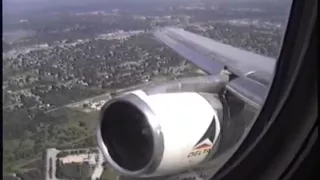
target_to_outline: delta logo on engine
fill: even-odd
[[[189,153],[188,158],[196,156],[206,155],[206,154],[210,153],[211,149],[212,151],[213,144],[209,139],[205,139],[205,140],[199,143],[195,146],[194,147],[192,151],[192,152]]]

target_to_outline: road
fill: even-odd
[[[156,83],[156,82],[147,82],[145,83],[136,85],[121,89],[108,90],[108,92],[101,95],[95,96],[90,98],[84,99],[80,101],[70,103],[54,108],[50,109],[46,111],[45,112],[45,113],[49,113],[66,107],[72,107],[77,106],[85,102],[86,101],[90,101],[95,102],[103,100],[110,100],[111,98],[111,93],[121,94],[122,93],[130,91],[136,89],[144,87],[148,85],[150,85]],[[162,79],[164,80],[158,81],[157,83],[165,81],[167,79]]]
[[[102,174],[104,169],[102,165],[104,161],[104,157],[103,154],[99,148],[98,150],[99,154],[99,158],[98,159],[97,164],[91,177],[91,180],[96,180],[98,177],[98,179],[100,178]]]
[[[91,177],[91,180],[97,180],[95,179],[100,178],[102,174],[104,169],[102,165],[104,161],[104,158],[102,152],[101,153],[100,149],[98,149],[99,155],[98,161],[93,173]]]
[[[49,113],[66,107],[76,106],[86,101],[92,101],[107,100],[111,98],[110,93],[105,93],[105,94],[97,96],[96,96],[86,99],[80,101],[74,102],[67,104],[66,104],[62,106],[58,107],[45,111],[45,113]]]
[[[58,180],[55,175],[56,169],[56,158],[57,154],[61,151],[59,151],[53,148],[49,148],[51,149],[47,149],[46,158],[46,171],[45,180]],[[52,166],[51,175],[51,179],[49,173],[50,161],[50,157],[52,159],[51,163],[52,161],[51,168]]]

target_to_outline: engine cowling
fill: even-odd
[[[98,142],[101,149],[104,154],[107,161],[112,167],[120,173],[129,176],[155,176],[171,174],[187,170],[209,161],[215,153],[219,144],[223,107],[217,95],[208,93],[188,92],[180,92],[149,94],[142,90],[137,90],[115,97],[104,105],[101,110],[101,117],[97,132]]]

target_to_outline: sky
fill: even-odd
[[[165,3],[167,2],[188,1],[210,1],[220,3],[228,3],[255,2],[282,2],[286,1],[290,2],[293,0],[3,0],[3,8],[5,12],[15,11],[20,10],[28,10],[41,9],[45,7],[55,7],[53,8],[67,6],[91,4],[95,4],[99,2],[103,2],[105,5],[108,1],[119,2],[131,2],[129,3],[135,2],[140,3],[144,2],[148,2],[148,5],[153,2]]]

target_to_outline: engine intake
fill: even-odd
[[[146,116],[133,104],[127,101],[118,101],[109,105],[109,107],[105,110],[102,121],[101,126],[103,130],[102,138],[105,144],[108,148],[109,154],[112,159],[125,169],[132,171],[136,171],[142,169],[147,166],[150,161],[151,161],[153,149],[153,143],[152,132],[151,128],[148,124]]]

